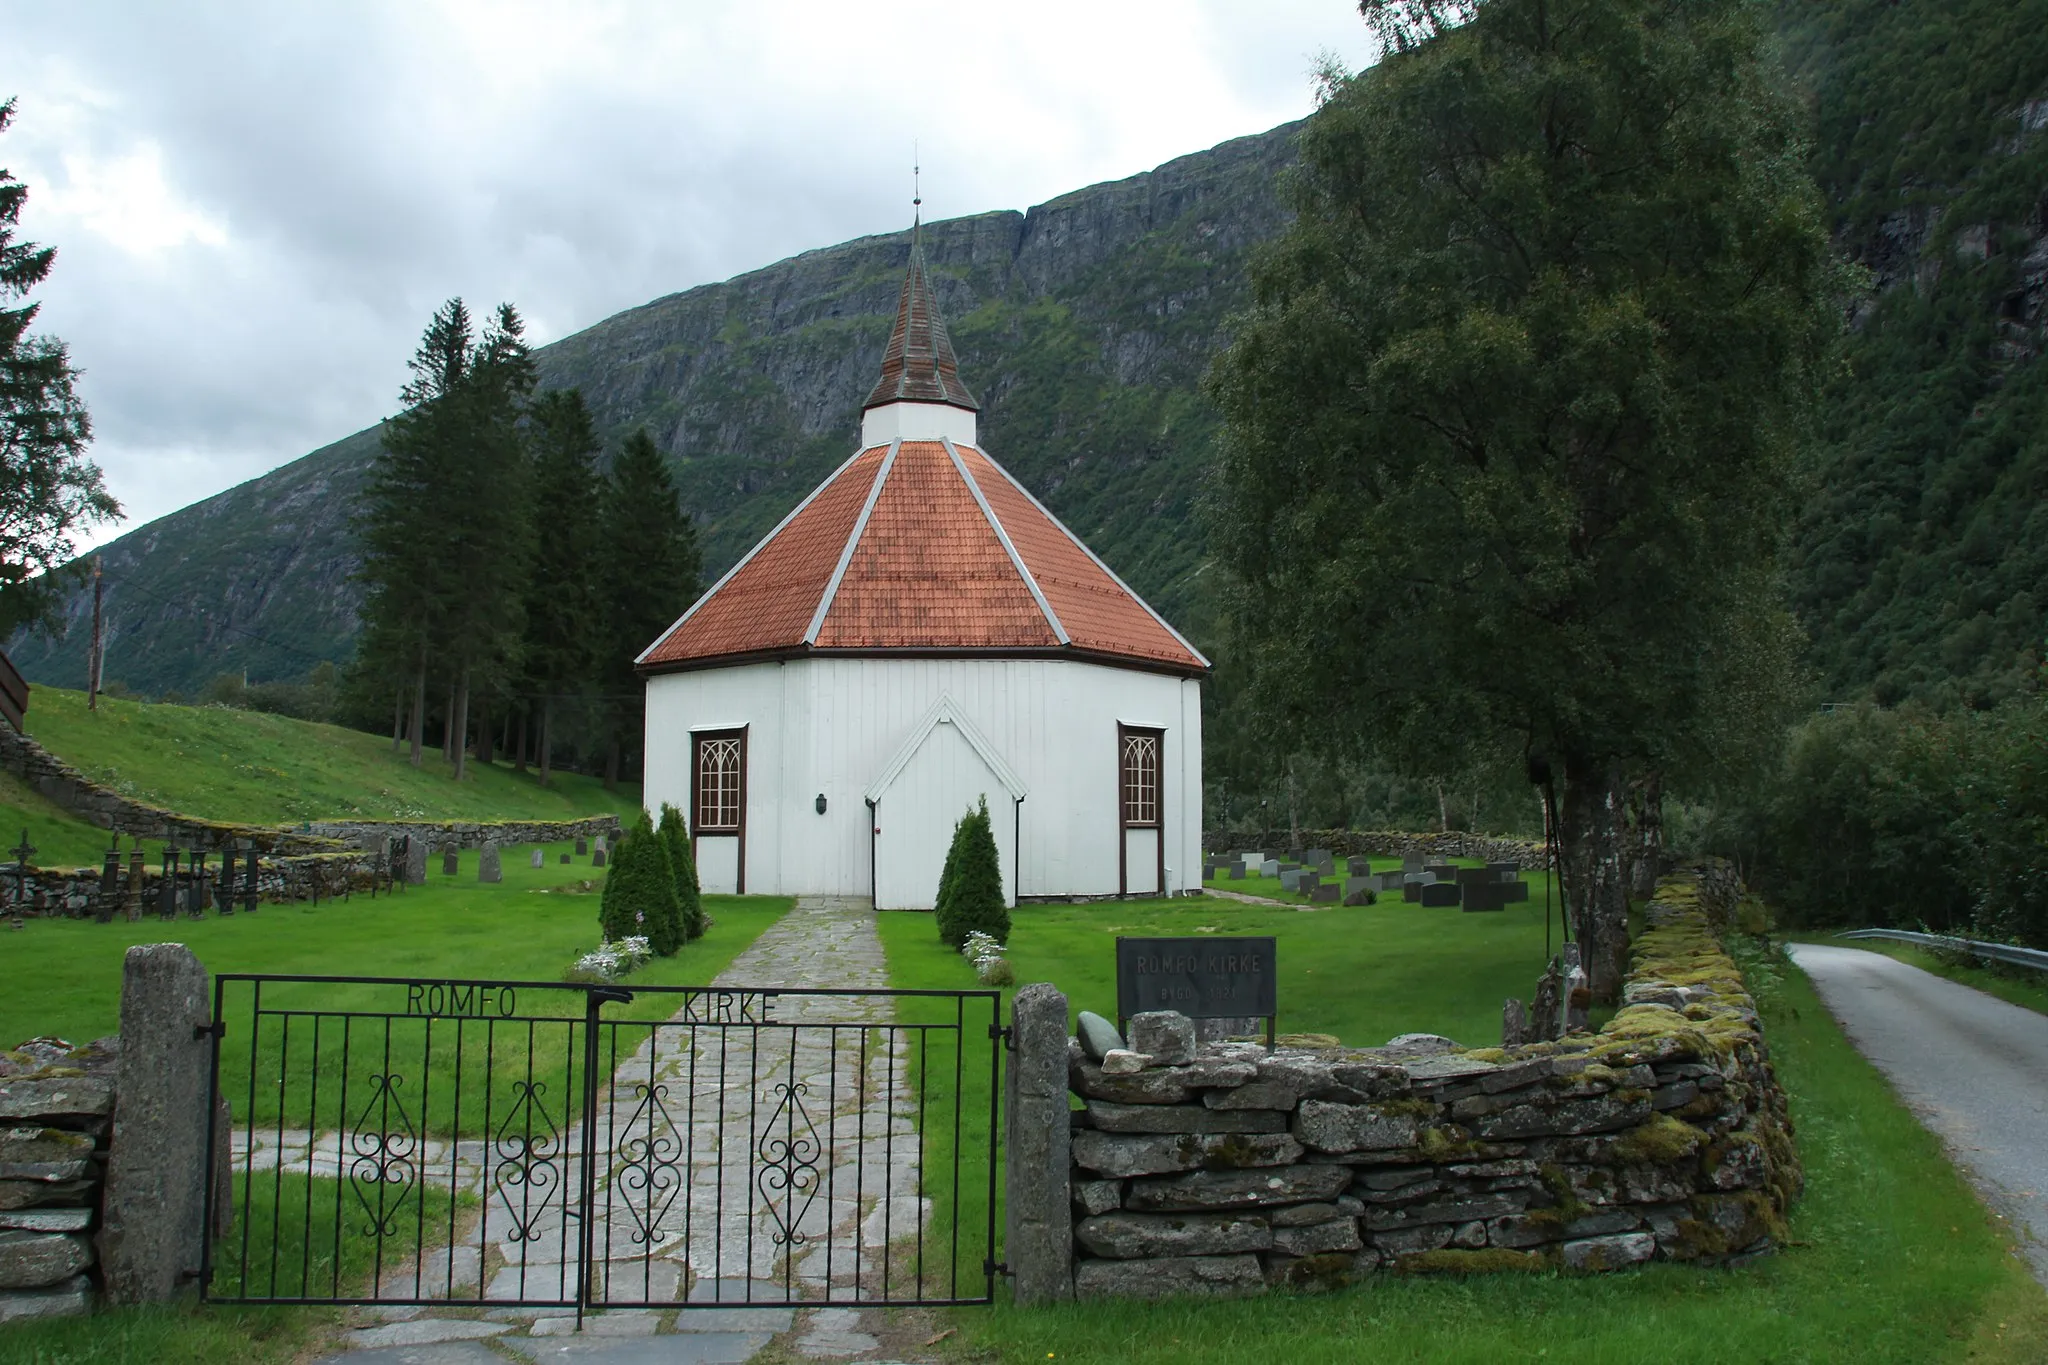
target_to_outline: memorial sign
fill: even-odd
[[[1266,1017],[1270,1042],[1276,1007],[1276,940],[1272,937],[1117,938],[1116,940],[1118,1014],[1124,1018],[1152,1010],[1173,1010],[1194,1019]]]

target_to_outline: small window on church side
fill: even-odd
[[[696,735],[695,834],[737,833],[741,827],[744,798],[743,784],[745,748],[743,731]]]
[[[1125,827],[1157,827],[1160,823],[1159,795],[1162,731],[1133,729],[1120,729],[1121,769],[1121,818]]]

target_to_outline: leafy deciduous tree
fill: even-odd
[[[1845,292],[1786,104],[1768,77],[1755,7],[1738,0],[1365,0],[1390,54],[1356,78],[1334,73],[1303,137],[1294,223],[1259,260],[1252,306],[1211,378],[1227,431],[1214,482],[1217,548],[1267,641],[1253,680],[1263,706],[1295,729],[1375,752],[1413,773],[1442,772],[1447,749],[1539,760],[1562,782],[1566,891],[1597,994],[1613,999],[1626,964],[1625,790],[1630,775],[1699,773],[1770,717],[1791,675],[1792,640],[1776,571],[1794,446]]]

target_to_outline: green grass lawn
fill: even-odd
[[[2029,1009],[2048,1015],[2048,973],[2021,967],[1987,963],[1979,959],[1958,960],[1915,944],[1879,939],[1845,939],[1822,933],[1799,931],[1790,940],[1834,947],[1846,947],[1876,952]]]
[[[630,819],[638,812],[638,788],[607,792],[595,778],[561,772],[543,789],[533,774],[516,775],[507,764],[470,765],[470,780],[457,784],[437,751],[427,751],[417,770],[383,737],[251,711],[140,702],[102,697],[98,712],[86,710],[84,693],[38,686],[33,688],[27,730],[40,744],[91,777],[138,801],[216,820],[261,824],[347,818],[438,819],[569,819],[614,811]]]
[[[56,806],[11,773],[0,772],[0,861],[14,862],[11,851],[26,831],[29,842],[37,851],[29,857],[32,866],[50,868],[97,866],[110,842],[109,833]]]
[[[9,1045],[24,1037],[50,1032],[79,1042],[116,1031],[123,955],[130,944],[172,941],[188,944],[210,972],[505,979],[558,982],[572,961],[599,941],[597,918],[603,872],[558,863],[567,843],[545,846],[545,867],[530,868],[527,846],[502,853],[503,883],[486,886],[475,881],[476,851],[463,853],[457,876],[443,877],[439,858],[431,859],[428,884],[379,898],[263,905],[256,915],[96,924],[88,920],[30,920],[22,931],[3,930],[9,988],[0,995],[0,1037]],[[707,983],[792,904],[787,898],[706,896],[705,901],[717,924],[671,959],[657,959],[622,984],[678,985]],[[607,1017],[638,1017],[635,1004],[607,1009]]]
[[[2039,1361],[2048,1332],[2048,1299],[2012,1251],[2007,1230],[1974,1198],[1938,1146],[1834,1026],[1803,975],[1781,960],[1751,971],[1780,1073],[1790,1092],[1809,1186],[1794,1215],[1791,1247],[1743,1270],[1664,1265],[1615,1276],[1379,1277],[1357,1290],[1309,1299],[1281,1295],[1237,1302],[1102,1303],[1035,1309],[953,1310],[949,1346],[959,1360],[1117,1362],[1201,1365],[1247,1362],[1495,1362],[1546,1359],[1601,1365],[1668,1359],[1702,1362],[1820,1362]],[[1232,921],[1230,931],[1280,933],[1281,1001],[1302,1026],[1366,1042],[1415,1027],[1481,1042],[1476,1021],[1496,1017],[1500,987],[1486,985],[1489,952],[1513,941],[1460,930],[1456,911],[1443,920],[1433,961],[1400,920],[1353,910],[1352,945],[1327,928],[1302,926],[1289,932],[1265,910],[1263,920]],[[1190,928],[1203,917],[1171,902],[1018,911],[1011,938],[1019,982],[1052,978],[1081,1004],[1105,1007],[1109,927]],[[904,986],[971,982],[968,966],[938,949],[928,916],[883,916],[893,981]],[[1288,971],[1317,942],[1336,956]]]

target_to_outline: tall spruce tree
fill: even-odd
[[[620,840],[610,859],[600,905],[600,928],[606,940],[615,941],[630,936],[646,936],[658,951],[657,935],[671,933],[680,922],[667,855],[648,815],[643,809],[635,826]]]
[[[692,853],[690,837],[682,813],[672,804],[663,802],[658,832],[666,845],[685,937],[691,941],[701,937],[708,926],[708,919],[703,910],[700,885]]]
[[[970,932],[980,931],[1006,944],[1010,931],[1010,920],[1004,895],[999,856],[985,797],[959,820],[942,872],[935,907],[935,922],[942,940],[957,950]]]
[[[1415,775],[1440,771],[1447,742],[1561,780],[1565,892],[1597,995],[1614,999],[1627,961],[1624,798],[1630,776],[1696,777],[1779,713],[1794,652],[1776,569],[1793,455],[1822,358],[1838,329],[1844,285],[1794,131],[1798,123],[1766,64],[1757,6],[1738,0],[1367,0],[1362,8],[1390,51],[1374,69],[1332,79],[1303,136],[1293,224],[1258,260],[1253,303],[1211,378],[1227,429],[1212,491],[1216,544],[1238,587],[1237,612],[1265,641],[1253,666],[1259,708],[1327,744],[1370,750]]]
[[[530,471],[519,423],[535,376],[516,309],[502,304],[480,338],[463,300],[453,299],[436,311],[410,364],[411,377],[400,393],[407,409],[388,423],[354,520],[364,555],[358,577],[366,584],[363,647],[376,651],[375,671],[404,679],[412,695],[409,731],[413,764],[420,762],[430,679],[446,689],[444,753],[459,779],[464,775],[469,702],[473,687],[501,685],[517,664],[525,593]]]
[[[579,389],[540,393],[530,408],[530,438],[534,453],[528,583],[525,611],[524,677],[537,699],[539,777],[544,786],[550,781],[558,715],[570,696],[589,689],[603,625],[599,576],[594,570],[600,543],[600,483],[596,465],[600,445],[591,417]]]
[[[613,465],[605,491],[602,525],[604,613],[607,629],[596,677],[606,696],[606,785],[616,785],[622,751],[639,743],[644,723],[644,688],[633,667],[633,659],[679,616],[697,594],[702,561],[691,520],[681,506],[670,470],[644,426],[627,438]]]
[[[21,301],[51,273],[56,249],[15,239],[16,226],[29,192],[25,184],[0,168],[0,639],[21,627],[51,628],[62,595],[85,565],[74,557],[74,534],[88,526],[118,519],[122,509],[104,487],[101,472],[84,454],[92,436],[88,412],[74,389],[78,375],[61,340],[28,334],[41,305]],[[15,100],[0,102],[0,133],[14,118]]]

